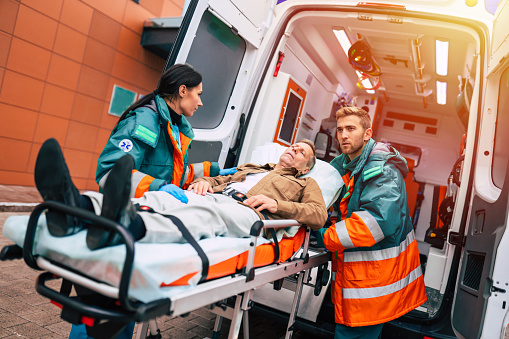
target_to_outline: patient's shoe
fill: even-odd
[[[119,223],[127,229],[136,215],[136,209],[130,200],[131,182],[131,176],[134,164],[133,158],[129,155],[125,155],[117,161],[109,173],[104,186],[103,195],[103,200],[101,212],[101,216],[105,217]],[[121,236],[117,233],[95,225],[89,225],[86,240],[88,248],[93,250],[109,246],[113,246],[121,243]]]
[[[72,181],[60,147],[58,143],[55,139],[47,139],[42,146],[37,157],[34,174],[36,186],[40,193],[44,201],[57,201],[73,207],[80,207],[81,199],[80,193],[74,185]],[[46,215],[47,223],[49,231],[53,236],[60,237],[73,234],[79,232],[82,228],[81,222],[78,218],[50,210]]]

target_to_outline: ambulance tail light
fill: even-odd
[[[390,4],[386,4],[367,2],[359,2],[356,7],[374,8],[389,9],[406,10],[406,8],[404,5]]]

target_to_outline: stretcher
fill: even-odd
[[[49,201],[38,205],[30,216],[9,217],[4,226],[4,235],[17,244],[3,248],[0,258],[4,260],[22,257],[30,268],[46,271],[37,277],[36,290],[62,309],[61,318],[75,324],[84,323],[91,328],[89,334],[98,337],[112,337],[122,325],[134,321],[142,324],[137,333],[140,338],[145,335],[150,324],[150,333],[156,334],[155,318],[163,315],[180,316],[202,307],[212,305],[218,316],[214,330],[214,337],[218,336],[223,316],[232,319],[229,337],[235,338],[239,335],[241,321],[244,316],[244,338],[248,337],[248,323],[247,312],[251,306],[254,289],[273,282],[275,289],[280,288],[284,278],[292,276],[298,280],[290,314],[287,337],[291,336],[303,284],[309,284],[310,269],[326,264],[330,257],[326,251],[309,251],[309,230],[294,220],[272,220],[258,221],[252,226],[250,238],[235,238],[219,237],[197,241],[205,256],[197,255],[197,248],[187,244],[153,244],[135,243],[129,232],[119,224],[96,215],[91,212]],[[51,237],[46,227],[43,212],[49,209],[69,214],[113,230],[121,235],[124,244],[93,251],[86,249],[85,232],[62,238]],[[325,192],[324,197],[328,206],[334,201],[342,181],[326,163],[319,162],[311,175]],[[268,229],[287,229],[291,227],[300,227],[293,237],[274,242],[259,236]],[[51,280],[60,280],[60,291],[48,287]],[[230,307],[223,301],[235,297],[235,306]],[[322,279],[315,279],[321,285]],[[76,292],[71,294],[72,286]]]

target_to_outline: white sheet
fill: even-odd
[[[188,244],[151,244],[135,243],[135,258],[130,287],[130,296],[143,302],[172,296],[196,284],[201,276],[201,261],[192,246]],[[45,216],[43,214],[39,220],[34,253],[71,267],[89,276],[118,287],[125,256],[125,246],[117,246],[91,251],[86,246],[86,230],[71,236],[58,238],[50,235],[47,229]],[[216,237],[218,238],[200,240],[199,244],[208,255],[210,266],[249,250],[250,238],[236,238]],[[338,172],[330,165],[318,159],[315,168],[306,175],[314,178],[322,190],[326,204],[330,206],[336,199],[343,182]],[[30,216],[12,216],[7,219],[3,229],[3,234],[22,248],[29,217]],[[251,163],[263,164],[269,162],[277,162],[280,155],[286,148],[277,144],[270,143],[262,147],[258,147],[253,153]],[[190,279],[190,286],[160,288],[161,283],[170,283],[192,272],[200,272]],[[267,239],[259,239],[258,244],[269,243]]]

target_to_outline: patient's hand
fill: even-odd
[[[270,212],[271,213],[275,213],[277,210],[278,205],[276,200],[270,198],[264,195],[260,194],[261,195],[256,195],[249,198],[244,201],[243,203],[251,207],[256,209],[258,211],[266,210]]]
[[[197,194],[201,195],[205,195],[207,192],[212,193],[213,193],[213,191],[210,184],[206,181],[198,181],[192,184],[188,187],[188,191],[192,191]]]

